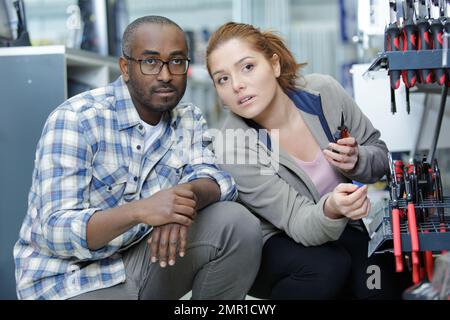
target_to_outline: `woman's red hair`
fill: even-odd
[[[206,52],[206,62],[208,71],[211,77],[210,63],[209,58],[212,52],[226,42],[232,39],[238,39],[248,43],[256,50],[261,53],[270,61],[275,53],[280,58],[280,75],[277,79],[281,87],[284,91],[296,89],[296,81],[299,76],[297,71],[306,64],[298,64],[290,51],[286,46],[281,37],[269,31],[263,32],[251,25],[242,23],[229,22],[223,25],[212,34],[209,40]]]

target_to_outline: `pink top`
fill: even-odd
[[[333,169],[331,165],[325,158],[322,152],[319,148],[315,158],[312,162],[306,162],[296,158],[297,157],[293,157],[296,162],[300,168],[304,170],[306,174],[310,177],[312,181],[315,185],[321,197],[322,196],[327,193],[332,191],[340,182],[337,173]]]

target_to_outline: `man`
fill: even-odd
[[[243,299],[258,271],[262,243],[259,222],[246,209],[234,202],[237,192],[232,177],[215,166],[214,155],[207,147],[206,125],[198,108],[191,104],[178,104],[185,91],[189,61],[184,33],[178,25],[164,17],[148,16],[137,19],[126,28],[123,39],[123,55],[119,61],[122,76],[110,85],[75,96],[58,107],[47,119],[37,150],[28,210],[14,249],[18,298],[24,299],[178,299],[191,290],[193,299]],[[182,258],[175,261],[177,250]]]

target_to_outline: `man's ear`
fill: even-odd
[[[276,79],[277,78],[280,76],[281,72],[280,58],[279,57],[276,53],[274,53],[271,59],[272,68],[273,68]]]
[[[119,60],[119,65],[122,76],[124,81],[127,82],[129,79],[129,74],[128,61],[126,58],[122,57],[120,57]]]

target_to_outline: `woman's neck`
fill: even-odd
[[[289,126],[292,121],[296,119],[295,115],[296,113],[296,108],[293,102],[283,90],[279,86],[273,99],[267,108],[263,112],[253,119],[257,123],[268,130],[277,129],[281,130]]]

